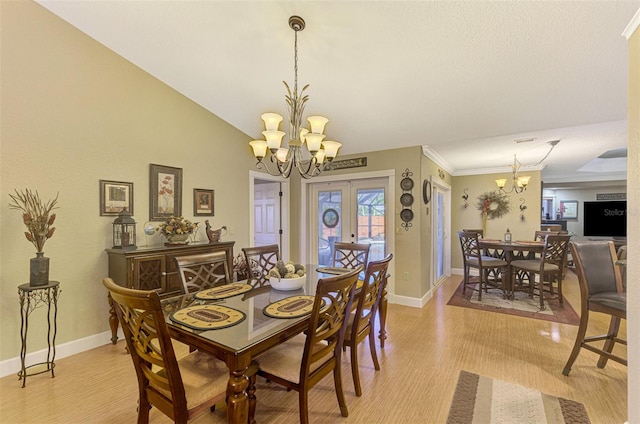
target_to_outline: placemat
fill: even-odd
[[[246,315],[242,312],[234,309],[219,305],[195,305],[176,311],[170,315],[170,319],[177,323],[196,330],[209,330],[225,328],[238,324],[246,318]]]
[[[329,274],[339,275],[351,272],[353,270],[348,268],[334,267],[321,267],[316,269],[317,272]]]
[[[513,243],[521,245],[538,246],[543,246],[544,243],[543,242],[535,241],[516,241]]]
[[[311,295],[296,295],[279,300],[268,305],[263,309],[263,313],[267,316],[274,318],[296,318],[311,313],[314,304],[315,296]]]
[[[242,283],[234,283],[230,284],[227,284],[220,286],[215,287],[197,292],[194,295],[195,298],[203,300],[209,300],[222,299],[230,297],[244,293],[251,290],[253,288],[251,285]]]

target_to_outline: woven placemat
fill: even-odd
[[[211,300],[222,299],[230,297],[244,293],[249,291],[253,288],[251,285],[242,283],[234,283],[230,284],[227,284],[220,286],[215,287],[197,292],[194,295],[195,298],[203,300]]]
[[[234,309],[219,305],[195,305],[175,311],[170,317],[172,321],[195,330],[209,330],[225,328],[235,325],[243,321],[247,317],[244,313]]]
[[[279,300],[268,305],[263,309],[263,313],[267,316],[275,318],[296,318],[311,313],[314,304],[315,296],[309,295],[296,295]]]
[[[322,273],[336,275],[341,275],[353,271],[353,269],[337,267],[320,267],[316,269],[316,271]]]

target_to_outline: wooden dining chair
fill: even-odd
[[[247,266],[252,272],[252,274],[249,278],[249,284],[255,287],[261,287],[269,284],[268,272],[275,267],[278,260],[280,260],[280,254],[278,244],[273,244],[270,245],[242,248]]]
[[[231,282],[226,252],[223,251],[219,252],[213,252],[184,256],[174,257],[178,272],[179,278],[184,288],[184,293],[190,293],[226,284]]]
[[[458,234],[462,250],[463,264],[463,294],[468,285],[474,286],[478,285],[478,300],[482,301],[482,290],[488,291],[489,283],[489,272],[492,271],[494,275],[502,274],[506,273],[508,263],[503,259],[485,255],[483,254],[478,241],[479,234],[474,231],[469,232],[459,231]],[[470,273],[471,268],[478,269],[478,279],[472,279]]]
[[[615,343],[627,345],[627,341],[617,337],[621,319],[626,319],[626,294],[623,290],[621,274],[619,269],[614,263],[617,257],[613,241],[597,241],[595,242],[570,242],[571,249],[580,288],[581,303],[580,322],[574,346],[567,362],[563,370],[563,375],[568,375],[582,348],[597,353],[600,357],[597,364],[598,368],[604,368],[609,359],[627,366],[627,360],[612,353]],[[607,334],[595,336],[586,337],[590,312],[597,312],[612,316]],[[592,343],[605,341],[601,348]]]
[[[388,267],[393,255],[389,254],[382,260],[369,262],[365,274],[362,285],[354,300],[357,304],[355,312],[349,315],[344,341],[344,349],[350,347],[351,366],[356,395],[361,397],[362,391],[359,377],[358,364],[358,345],[368,338],[370,351],[375,370],[381,370],[377,356],[375,341],[375,317],[379,309],[387,274]]]
[[[512,273],[516,275],[525,275],[528,282],[529,296],[533,298],[537,279],[538,292],[540,300],[540,309],[545,310],[544,297],[545,285],[548,285],[548,290],[551,296],[554,294],[553,283],[557,283],[559,304],[563,304],[562,283],[565,263],[567,256],[567,250],[569,247],[570,235],[560,234],[550,234],[545,237],[543,249],[540,257],[531,259],[513,260],[511,264]]]
[[[138,423],[148,423],[150,407],[155,407],[177,423],[185,423],[198,414],[225,400],[229,378],[229,371],[224,363],[205,353],[195,351],[177,360],[161,306],[157,291],[144,291],[125,288],[117,285],[109,278],[105,278],[102,283],[108,290],[123,330],[128,349],[135,368],[139,387]],[[255,393],[255,374],[257,367],[253,363],[248,372],[250,376],[250,393]],[[249,398],[250,407],[249,414],[252,420],[256,403],[255,395]]]
[[[333,262],[335,267],[349,268],[354,269],[360,266],[364,269],[367,267],[370,244],[366,243],[355,243],[335,242],[334,247],[334,255]]]
[[[341,368],[342,347],[348,318],[351,311],[359,269],[345,274],[318,280],[314,303],[307,330],[301,334],[268,350],[257,358],[259,368],[258,374],[273,382],[282,385],[288,389],[297,391],[299,395],[299,407],[300,423],[308,424],[308,391],[328,374],[333,372],[334,385],[342,417],[348,417],[348,411],[342,387]]]

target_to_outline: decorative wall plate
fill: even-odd
[[[400,200],[401,204],[404,206],[410,206],[413,204],[414,200],[413,195],[409,193],[405,193],[401,195]]]
[[[403,190],[408,191],[412,189],[414,185],[414,180],[408,177],[406,177],[402,179],[400,185]]]
[[[409,222],[413,219],[414,215],[412,210],[410,209],[403,209],[400,214],[401,219],[405,222]]]
[[[429,203],[431,199],[431,183],[429,180],[425,179],[423,182],[423,200],[425,204]]]

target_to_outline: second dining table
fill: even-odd
[[[280,291],[267,286],[256,288],[251,287],[246,280],[215,288],[165,299],[161,302],[167,324],[172,338],[216,357],[225,362],[229,370],[229,395],[227,401],[227,419],[229,423],[246,423],[249,418],[248,383],[247,371],[253,358],[271,348],[299,334],[307,328],[310,309],[319,279],[350,270],[319,269],[326,272],[319,272],[315,265],[307,265],[306,280],[302,288],[294,291]]]
[[[501,258],[507,262],[507,268],[506,275],[502,275],[502,286],[504,297],[511,299],[514,297],[515,283],[513,279],[513,272],[511,266],[512,261],[518,259],[531,259],[535,254],[543,251],[544,246],[544,242],[540,241],[507,241],[495,239],[490,239],[480,238],[478,241],[480,247],[487,255]]]

